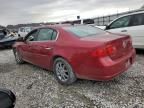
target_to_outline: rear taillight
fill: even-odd
[[[106,51],[108,55],[112,55],[116,53],[116,47],[111,45],[109,45],[106,47]]]
[[[96,50],[92,52],[92,56],[95,57],[99,57],[110,56],[116,53],[116,47],[111,45],[109,45],[103,48],[97,49]]]

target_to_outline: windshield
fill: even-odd
[[[82,26],[76,26],[64,27],[65,30],[74,34],[79,37],[84,37],[96,35],[105,33],[105,31],[95,27],[84,25],[80,25]]]

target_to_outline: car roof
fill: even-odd
[[[144,13],[144,10],[139,11],[130,13],[129,13],[125,15],[123,15],[120,17],[119,18],[126,16],[138,14]]]
[[[57,24],[55,25],[47,25],[36,27],[35,29],[48,28],[55,28],[57,29],[65,27],[80,26],[85,26],[87,25],[77,24]],[[87,26],[89,26],[88,24]]]

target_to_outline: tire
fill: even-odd
[[[23,64],[24,62],[18,50],[17,49],[13,49],[13,51],[15,58],[17,64]]]
[[[53,68],[54,74],[58,82],[63,85],[69,85],[75,82],[77,79],[74,73],[72,68],[68,62],[62,58],[58,58],[54,60],[54,63]]]

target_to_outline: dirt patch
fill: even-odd
[[[5,63],[5,64],[0,63],[0,73],[6,73],[11,72],[16,69],[16,65],[14,64]]]

